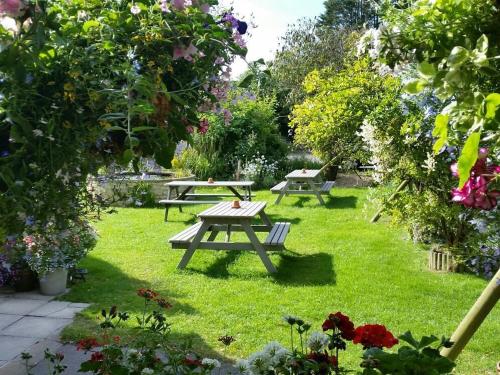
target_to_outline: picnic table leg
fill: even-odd
[[[242,201],[245,201],[246,200],[234,187],[230,186],[228,186],[229,190],[239,199]]]
[[[313,191],[319,201],[321,205],[324,205],[325,203],[320,193],[317,189],[316,185],[315,185],[314,181],[310,180],[308,183],[310,187]]]
[[[217,230],[212,230],[212,231],[207,240],[208,241],[214,241],[219,233],[219,231]]]
[[[264,211],[261,211],[259,214],[264,224],[271,230],[273,226],[273,225],[270,219]]]
[[[229,242],[231,237],[231,224],[228,224],[226,233],[225,242]]]
[[[275,202],[275,204],[279,204],[284,195],[286,194],[291,183],[291,180],[287,180],[286,184],[285,185],[282,189],[280,193]]]
[[[165,209],[164,222],[166,222],[168,221],[168,217],[169,205],[167,204],[165,204]],[[171,188],[169,185],[167,188],[167,199],[170,200],[171,200]]]
[[[176,185],[175,189],[176,191],[176,197],[179,197],[179,189]],[[177,206],[179,207],[179,211],[180,213],[184,212],[182,211],[182,207],[181,205]]]
[[[269,273],[273,273],[278,272],[267,255],[263,247],[251,226],[249,221],[246,220],[241,222],[242,227],[247,235],[255,250],[257,252]]]
[[[199,230],[193,239],[188,248],[184,254],[180,262],[177,267],[179,269],[184,269],[187,265],[194,253],[196,249],[199,245],[205,234],[210,226],[210,224],[205,221],[204,221],[201,226]]]
[[[247,191],[247,199],[248,201],[252,201],[252,197],[251,188],[249,185],[246,189]]]

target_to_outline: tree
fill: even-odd
[[[357,29],[361,28],[365,25],[368,27],[378,27],[379,21],[377,11],[377,2],[373,0],[326,0],[324,3],[325,8],[324,12],[320,15],[318,25],[337,28],[346,28]]]
[[[287,105],[291,107],[304,99],[305,93],[302,83],[307,74],[314,70],[328,67],[335,71],[341,68],[346,56],[351,49],[353,39],[348,31],[340,30],[331,31],[331,29],[318,26],[315,20],[303,19],[297,24],[291,26],[281,40],[280,47],[271,66],[271,72],[276,83],[278,90],[285,92]]]
[[[304,102],[295,106],[293,110],[290,126],[295,130],[295,143],[310,149],[318,156],[327,161],[332,159],[338,164],[350,165],[357,160],[366,161],[368,157],[362,139],[358,134],[364,119],[378,104],[385,95],[388,89],[398,85],[398,81],[390,77],[382,77],[370,68],[368,59],[363,59],[347,65],[344,70],[338,72],[329,68],[311,72],[304,81],[304,87],[309,95]]]

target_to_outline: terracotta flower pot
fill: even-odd
[[[214,182],[213,178],[208,178],[208,183],[211,183],[209,184],[213,183],[214,183]]]
[[[302,173],[304,174],[308,172],[307,171],[304,167],[304,169],[302,169]]]
[[[232,203],[232,208],[239,209],[237,208],[241,208],[240,201],[238,200],[234,200]]]

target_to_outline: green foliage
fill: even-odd
[[[133,207],[142,207],[146,208],[155,207],[157,204],[157,200],[153,192],[151,184],[144,181],[140,181],[135,184],[131,184],[128,191],[126,195],[128,198],[126,201],[127,205]]]
[[[324,3],[325,9],[319,18],[319,25],[337,28],[361,28],[365,26],[372,27],[378,27],[378,17],[376,9],[377,5],[377,1],[365,0],[326,0]]]
[[[297,24],[290,26],[286,33],[281,40],[280,47],[271,66],[271,73],[278,91],[282,91],[286,94],[285,104],[290,107],[301,102],[305,96],[303,81],[310,72],[328,67],[335,71],[342,68],[345,58],[351,50],[355,36],[346,31],[341,30],[334,32],[329,28],[316,25],[314,20],[304,19]]]
[[[195,134],[193,138],[193,151],[186,151],[188,155],[182,155],[181,158],[192,157],[197,161],[186,161],[186,166],[199,178],[205,179],[209,177],[220,178],[233,178],[239,162],[242,168],[258,154],[265,156],[270,163],[283,159],[287,151],[287,146],[277,129],[274,111],[274,101],[267,99],[255,99],[240,91],[234,91],[229,101],[225,105],[223,114],[209,116],[210,127],[205,134],[201,133]],[[229,125],[225,123],[224,115],[233,117]]]
[[[397,89],[400,83],[395,79],[390,77],[384,78],[375,73],[369,66],[367,59],[357,61],[352,65],[337,73],[331,69],[326,69],[319,71],[314,71],[307,76],[304,82],[304,86],[309,96],[303,103],[294,107],[290,125],[295,131],[295,143],[310,149],[318,156],[324,160],[330,160],[335,158],[336,164],[345,164],[357,160],[366,161],[368,157],[358,133],[365,117],[373,110],[389,91]]]
[[[436,348],[432,344],[440,340],[434,336],[423,336],[418,342],[409,331],[397,338],[410,344],[399,347],[397,353],[389,353],[377,348],[371,348],[364,352],[363,357],[363,364],[366,366],[374,366],[376,369],[369,368],[363,371],[363,375],[390,374],[427,375],[447,374],[451,373],[455,366],[455,363],[439,354],[442,347],[450,347],[451,343],[447,339],[443,337]]]
[[[386,5],[384,19],[387,27],[382,30],[381,59],[392,67],[397,63],[418,63],[415,74],[418,78],[407,85],[408,92],[415,94],[425,89],[429,90],[446,105],[436,119],[435,135],[437,139],[434,149],[437,153],[444,144],[464,147],[459,159],[460,177],[460,186],[464,185],[477,156],[479,144],[488,145],[493,149],[498,148],[500,116],[500,86],[498,78],[500,66],[500,40],[498,32],[500,13],[494,2],[489,0],[439,0],[419,0],[403,8]]]
[[[233,54],[245,54],[234,42],[231,28],[195,6],[190,6],[181,11],[162,12],[157,1],[147,0],[136,4],[142,11],[138,14],[130,13],[133,3],[125,0],[85,1],[50,0],[41,2],[29,1],[26,12],[12,20],[16,26],[15,30],[0,29],[1,98],[0,107],[0,211],[7,234],[22,233],[26,216],[45,222],[53,221],[62,229],[71,221],[94,210],[98,203],[86,190],[87,176],[113,160],[125,165],[141,156],[153,157],[160,165],[169,166],[178,140],[191,138],[187,130],[198,125],[198,106],[217,100],[210,92],[214,76],[221,77],[222,65],[213,63],[218,57],[228,62]],[[194,54],[188,59],[174,59],[174,50],[194,45],[204,55]]]

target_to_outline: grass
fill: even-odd
[[[267,192],[257,192],[256,199],[270,202],[266,211],[274,221],[285,220],[292,222],[292,228],[286,242],[288,251],[270,256],[278,271],[277,275],[269,275],[257,255],[251,252],[230,252],[197,251],[185,271],[175,269],[184,251],[171,249],[167,242],[168,238],[195,222],[195,215],[203,206],[187,206],[181,214],[175,208],[170,211],[169,223],[163,223],[163,209],[122,209],[96,224],[101,237],[96,248],[81,264],[89,270],[87,281],[74,286],[65,299],[93,304],[63,333],[64,339],[78,339],[92,333],[96,328],[95,318],[101,308],[117,304],[120,309],[138,314],[143,303],[135,294],[136,288],[152,287],[173,302],[174,308],[168,313],[173,324],[173,335],[178,339],[192,338],[197,349],[205,354],[230,359],[245,357],[273,339],[289,345],[289,333],[281,319],[284,314],[292,314],[312,323],[318,329],[328,312],[342,311],[351,317],[355,324],[372,323],[385,324],[393,333],[400,334],[409,329],[416,335],[432,334],[449,336],[485,287],[486,282],[471,275],[433,273],[426,269],[426,251],[407,240],[404,230],[389,225],[387,218],[376,224],[369,224],[371,209],[365,209],[367,189],[334,189],[325,207],[320,207],[315,200],[308,197],[285,197],[279,206],[271,204],[276,197]],[[456,374],[493,374],[500,344],[500,313],[497,307],[488,317],[459,358]],[[343,356],[354,369],[359,364],[360,348],[352,347]],[[225,334],[235,335],[236,341],[224,352],[216,338]]]

